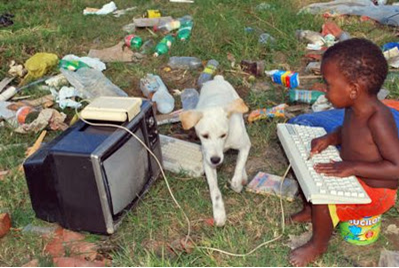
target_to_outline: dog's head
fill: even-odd
[[[182,123],[183,129],[188,130],[195,126],[196,134],[200,139],[202,144],[203,156],[210,166],[216,167],[222,163],[224,158],[224,147],[229,134],[229,119],[232,114],[237,113],[244,113],[248,112],[248,108],[242,99],[238,99],[228,104],[226,107],[209,108],[202,110],[191,110],[180,113],[180,119]]]

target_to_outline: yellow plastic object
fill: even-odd
[[[25,64],[25,68],[29,71],[27,75],[24,79],[24,83],[27,82],[32,79],[36,79],[41,77],[45,75],[50,69],[57,65],[58,61],[58,57],[56,54],[48,53],[36,53],[36,54],[27,60]]]

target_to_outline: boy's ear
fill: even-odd
[[[184,130],[188,130],[195,126],[198,122],[203,116],[203,113],[198,111],[193,110],[189,110],[189,111],[182,112],[179,116],[180,120],[181,120],[182,124]]]
[[[241,98],[240,98],[236,100],[235,100],[227,105],[224,109],[228,115],[229,116],[234,113],[239,113],[243,114],[248,112],[249,110],[249,109]]]
[[[360,93],[361,89],[361,85],[359,83],[355,82],[356,83],[352,83],[350,88],[349,95],[350,99],[353,100],[357,99]]]

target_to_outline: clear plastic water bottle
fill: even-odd
[[[157,25],[154,26],[154,31],[157,32],[159,31],[160,32],[165,34],[177,29],[181,26],[181,22],[178,20],[174,20],[170,21],[165,21],[164,23]]]
[[[183,57],[174,56],[169,59],[168,66],[172,68],[173,69],[188,69],[192,70],[199,69],[202,65],[202,61],[199,59],[195,57],[187,57],[183,56]]]
[[[171,35],[167,35],[160,41],[155,48],[155,53],[152,55],[155,57],[157,57],[164,54],[168,52],[174,41],[174,37]]]
[[[219,64],[219,62],[214,59],[212,59],[208,61],[206,66],[203,71],[200,75],[198,80],[197,83],[198,86],[201,87],[203,83],[207,82],[207,81],[211,80],[216,71]]]
[[[148,54],[151,49],[155,46],[155,41],[152,39],[148,39],[148,40],[144,42],[140,50],[140,54]]]
[[[181,94],[181,99],[183,110],[186,110],[195,109],[197,104],[199,100],[199,94],[197,90],[193,88],[187,88],[189,89],[184,89],[182,93]]]

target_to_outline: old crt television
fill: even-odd
[[[91,126],[79,120],[59,136],[43,146],[39,150],[26,160],[23,166],[33,208],[37,217],[50,222],[57,222],[65,228],[103,234],[112,234],[116,229],[125,213],[134,206],[160,174],[160,168],[154,159],[143,146],[131,135],[127,131],[111,127],[101,127]],[[143,100],[140,113],[129,122],[125,122],[121,124],[132,131],[136,135],[147,145],[162,163],[160,143],[157,127],[151,104]]]

